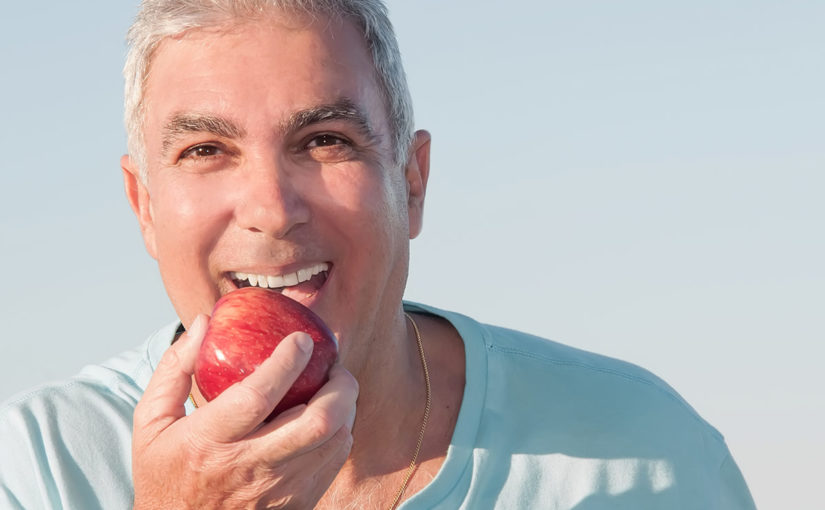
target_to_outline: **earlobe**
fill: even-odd
[[[430,155],[431,137],[430,133],[424,130],[420,130],[415,133],[413,143],[409,154],[405,171],[408,191],[407,199],[408,203],[409,227],[410,236],[411,240],[419,235],[423,226],[423,211],[430,166]]]
[[[138,167],[129,155],[123,155],[121,158],[121,165],[124,181],[124,186],[129,203],[138,220],[146,249],[153,258],[157,259],[154,226],[148,189],[140,176],[140,171]]]

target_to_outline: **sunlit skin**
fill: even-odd
[[[235,271],[278,276],[321,261],[333,265],[322,289],[314,294],[291,294],[324,318],[339,338],[342,360],[348,362],[353,341],[375,337],[376,318],[393,318],[384,334],[404,329],[396,310],[382,310],[382,303],[399,303],[407,267],[407,239],[416,234],[421,221],[419,204],[408,214],[408,202],[424,199],[406,194],[409,187],[423,194],[421,175],[411,170],[408,183],[402,169],[394,168],[385,111],[362,40],[347,24],[341,26],[335,42],[331,33],[295,29],[284,32],[257,25],[221,33],[199,31],[163,43],[155,56],[145,99],[151,107],[144,122],[149,167],[147,187],[135,186],[147,251],[157,260],[166,289],[182,321],[188,325],[198,313],[209,313],[219,296],[236,288],[228,273]],[[323,121],[294,129],[289,120],[301,112],[344,103],[354,105],[369,125],[370,133],[351,119]],[[187,130],[179,128],[183,118],[191,125],[214,119],[233,129]],[[220,37],[221,45],[208,45],[207,40]],[[354,50],[336,52],[347,42]],[[347,365],[354,367],[362,363],[352,359]]]
[[[144,131],[148,168],[148,181],[142,182],[130,157],[122,158],[127,194],[138,218],[148,253],[157,260],[165,288],[182,322],[189,326],[198,314],[209,314],[220,296],[237,288],[231,272],[282,275],[323,262],[331,266],[325,281],[283,291],[313,309],[325,320],[340,341],[340,363],[356,377],[361,387],[352,456],[362,448],[414,443],[416,430],[399,429],[397,423],[418,423],[421,409],[408,403],[422,401],[422,377],[416,344],[400,307],[408,266],[409,240],[420,233],[429,164],[429,134],[418,131],[405,166],[395,165],[386,110],[365,45],[357,29],[348,22],[312,23],[280,16],[268,22],[192,32],[163,42],[154,55],[145,95],[147,109]],[[425,446],[424,455],[439,465],[457,413],[463,381],[463,352],[453,331],[437,321],[420,317],[422,329],[430,343],[434,367],[447,366],[435,378],[433,387],[451,386],[443,391],[446,410],[433,412],[436,441]],[[384,458],[399,473],[409,459],[404,447]],[[360,473],[371,476],[387,468],[363,464]],[[359,447],[358,432],[375,435],[374,442]],[[360,476],[350,469],[350,482]]]

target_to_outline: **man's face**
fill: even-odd
[[[147,250],[158,262],[163,282],[181,320],[188,325],[198,313],[209,313],[220,295],[249,284],[281,288],[285,294],[309,306],[325,319],[339,338],[342,358],[346,356],[351,338],[374,334],[374,324],[398,312],[408,265],[408,241],[420,228],[429,146],[427,135],[420,133],[406,168],[394,168],[387,116],[366,46],[356,28],[348,22],[307,21],[276,17],[266,23],[247,24],[227,30],[200,30],[162,42],[153,57],[145,94],[146,112],[144,132],[149,176],[145,186],[136,178],[137,170],[127,156],[123,161],[127,193],[140,222]]]

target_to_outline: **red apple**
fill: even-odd
[[[195,380],[203,396],[209,402],[230,386],[246,377],[266,360],[284,337],[296,331],[307,332],[314,341],[314,348],[307,366],[265,421],[296,405],[308,402],[328,379],[328,373],[337,356],[337,342],[333,334],[322,320],[313,311],[296,301],[274,291],[256,287],[245,287],[229,293],[220,298],[214,308],[195,366]]]

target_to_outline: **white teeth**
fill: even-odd
[[[256,286],[264,288],[278,288],[297,285],[298,284],[310,280],[313,276],[329,269],[329,265],[325,263],[319,263],[310,267],[300,269],[296,272],[282,275],[262,275],[240,272],[233,272],[229,275],[235,280],[240,281],[247,280],[251,286]]]

